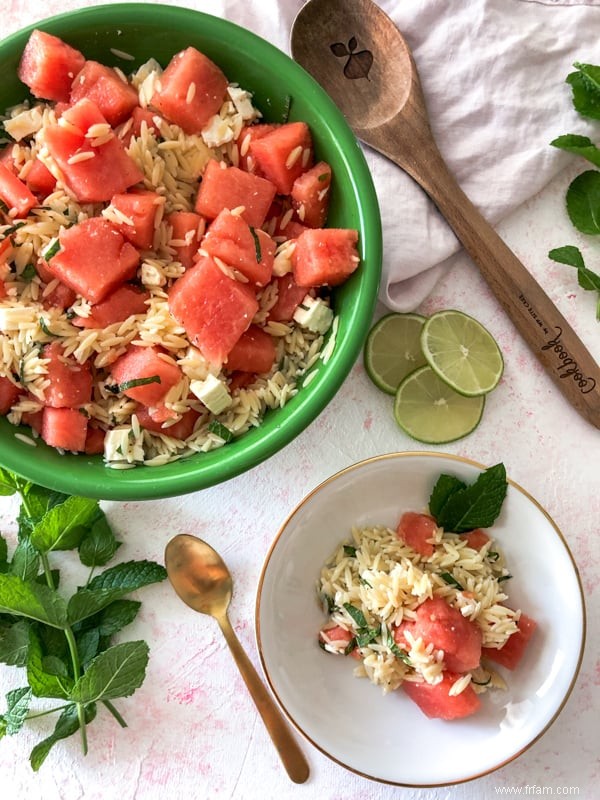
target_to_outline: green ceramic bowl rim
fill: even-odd
[[[168,30],[173,26],[190,25],[194,35],[226,41],[228,49],[247,54],[301,92],[320,113],[320,124],[336,146],[336,155],[343,165],[353,192],[358,224],[362,264],[345,286],[341,287],[343,332],[326,367],[316,371],[309,386],[304,387],[281,409],[268,413],[264,423],[224,447],[157,467],[143,467],[127,470],[112,470],[101,464],[101,456],[61,455],[44,446],[35,450],[14,436],[16,429],[4,419],[0,419],[0,463],[30,480],[55,490],[109,500],[154,499],[193,492],[233,478],[266,460],[287,445],[317,417],[334,396],[357,360],[374,311],[381,274],[382,247],[379,209],[373,181],[361,149],[341,112],[313,78],[283,52],[251,32],[224,19],[193,10],[159,4],[120,3],[81,9],[47,18],[18,31],[0,42],[0,59],[10,58],[21,51],[31,31],[36,27],[67,39],[81,35],[85,25],[93,26],[101,32],[109,26],[150,25]]]

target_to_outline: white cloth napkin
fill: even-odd
[[[494,224],[539,191],[574,158],[548,144],[555,136],[570,132],[596,136],[599,128],[579,117],[572,107],[570,87],[564,82],[575,61],[600,64],[600,0],[379,0],[379,5],[396,22],[413,51],[438,146],[461,187],[489,221]],[[446,262],[461,246],[426,195],[401,169],[365,146],[364,150],[380,200],[384,241],[384,261],[380,298],[391,310],[406,311],[415,309],[431,290],[446,268]],[[304,0],[161,0],[226,18],[257,33],[289,54],[290,27]],[[92,3],[96,0],[46,0],[45,4],[9,3],[7,13],[8,31],[41,18]]]
[[[575,61],[600,64],[600,0],[422,0],[379,0],[379,5],[395,21],[413,51],[438,146],[462,188],[487,219],[494,224],[540,190],[574,158],[548,144],[558,135],[571,132],[594,136],[594,128],[574,111],[565,79]],[[392,310],[407,311],[416,308],[443,274],[446,260],[461,246],[429,198],[401,169],[365,146],[364,150],[380,200],[384,242],[384,261],[380,300]],[[221,3],[207,3],[202,10],[219,13],[265,37],[289,54],[289,32],[294,18],[302,3],[298,0],[226,0]]]

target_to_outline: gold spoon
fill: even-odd
[[[277,708],[236,636],[227,615],[233,588],[232,577],[224,562],[216,551],[204,541],[192,535],[180,534],[169,540],[165,550],[165,564],[169,580],[178,596],[193,610],[213,617],[217,620],[246,684],[291,780],[297,783],[304,783],[309,775],[308,763]]]
[[[593,425],[600,428],[600,368],[570,325],[529,272],[464,194],[449,171],[434,141],[415,63],[404,39],[392,20],[372,0],[309,0],[297,15],[291,32],[291,49],[294,59],[316,79],[338,105],[357,137],[392,160],[416,180],[432,199],[480,270],[495,295],[530,348],[569,402]]]

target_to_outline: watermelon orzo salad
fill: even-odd
[[[325,228],[332,177],[330,165],[316,159],[309,127],[302,121],[264,123],[247,90],[229,82],[218,66],[192,46],[177,53],[164,68],[152,59],[131,73],[90,60],[58,37],[34,29],[23,52],[17,74],[37,100],[5,111],[0,159],[0,411],[15,425],[30,425],[32,435],[14,434],[32,445],[37,437],[61,451],[103,454],[107,466],[119,469],[163,464],[186,455],[219,447],[260,423],[268,409],[283,406],[315,373],[305,374],[320,359],[327,362],[335,343],[336,320],[328,289],[345,281],[358,267],[357,230]],[[126,64],[129,54],[114,51]]]
[[[511,578],[502,553],[488,533],[480,529],[461,534],[446,532],[427,513],[403,512],[396,530],[381,526],[353,528],[351,540],[340,545],[322,569],[318,583],[318,597],[328,618],[318,634],[319,645],[328,653],[354,657],[358,663],[354,671],[355,677],[366,677],[386,693],[401,688],[427,717],[454,721],[478,712],[483,692],[507,689],[506,682],[493,665],[516,669],[538,624],[531,617],[506,605],[506,582]]]

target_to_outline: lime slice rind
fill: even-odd
[[[370,380],[383,392],[394,396],[400,383],[408,374],[426,363],[421,347],[420,335],[427,318],[415,313],[390,313],[381,318],[370,330],[365,343],[364,352],[364,366]]]
[[[461,439],[473,431],[479,425],[485,405],[485,396],[481,395],[469,397],[456,392],[436,374],[430,366],[423,366],[412,372],[403,380],[398,388],[394,404],[394,416],[399,427],[412,438],[423,443],[437,445],[445,444]]]
[[[425,323],[422,330],[420,342],[424,356],[428,364],[440,378],[461,395],[472,397],[487,394],[497,386],[503,374],[504,366],[502,354],[494,338],[482,324],[465,313],[454,310],[445,310],[432,315]]]

